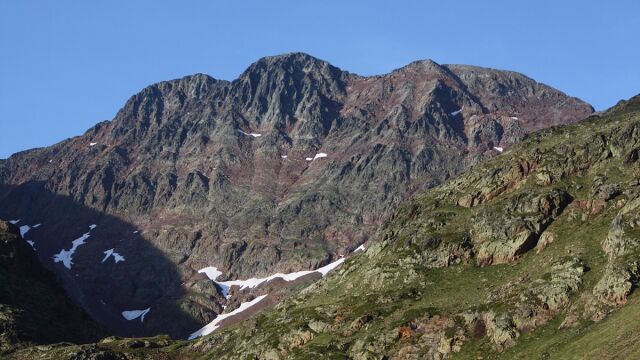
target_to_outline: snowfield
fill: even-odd
[[[238,128],[238,132],[239,132],[244,135],[249,136],[251,136],[255,138],[262,136],[262,134],[256,133],[247,133],[239,129]]]
[[[137,319],[139,317],[141,318],[141,322],[145,321],[144,320],[144,316],[150,311],[150,307],[146,309],[142,310],[134,310],[124,311],[123,310],[122,315],[125,319],[129,321]]]
[[[315,270],[315,271],[319,272],[323,275],[321,276],[326,276],[330,271],[334,269],[340,265],[345,261],[345,257],[341,257],[340,259],[322,267]]]
[[[217,285],[221,288],[223,294],[227,299],[230,297],[229,291],[232,286],[239,286],[241,290],[248,288],[253,288],[263,283],[268,282],[276,278],[280,278],[288,282],[293,281],[303,276],[314,273],[320,273],[323,277],[343,263],[346,258],[342,255],[339,259],[326,265],[314,270],[306,270],[285,274],[281,273],[277,273],[264,278],[253,278],[245,280],[215,281],[217,278],[223,274],[217,267],[211,266],[200,269],[197,273],[203,273]],[[218,323],[224,319],[239,313],[253,306],[269,294],[258,297],[250,302],[242,303],[239,308],[227,314],[220,314],[211,322],[204,327],[189,336],[189,340],[191,340],[204,335],[208,335],[219,327]],[[365,250],[364,245],[360,245],[352,253]],[[223,308],[227,307],[223,304]]]
[[[115,263],[117,263],[121,261],[125,261],[125,258],[116,252],[115,253],[114,249],[109,249],[109,250],[102,252],[106,255],[105,256],[101,262],[104,263],[109,257],[113,256]]]
[[[241,291],[248,288],[254,288],[263,283],[268,282],[276,278],[280,278],[288,282],[293,281],[301,277],[315,272],[319,272],[324,276],[329,272],[344,262],[345,258],[343,257],[329,264],[315,270],[307,270],[284,274],[285,273],[277,273],[264,278],[252,278],[244,280],[216,281],[216,279],[223,273],[215,267],[207,267],[197,271],[200,273],[204,273],[208,278],[216,283],[221,289],[224,296],[228,297],[229,290],[233,286],[239,286]]]
[[[21,237],[25,238],[24,237],[26,234],[31,228],[30,226],[26,225],[21,225],[19,229]]]
[[[53,260],[55,263],[62,262],[67,269],[71,269],[73,262],[72,257],[75,252],[79,246],[85,244],[85,240],[87,240],[90,236],[90,231],[97,226],[91,224],[89,232],[85,233],[77,239],[72,241],[72,245],[71,249],[67,250],[62,249],[59,253],[53,256]]]
[[[236,309],[229,313],[224,314],[220,314],[211,322],[200,329],[191,334],[187,339],[192,340],[198,337],[210,334],[219,327],[219,323],[223,320],[227,318],[243,312],[244,311],[250,308],[258,303],[268,295],[263,295],[257,297],[251,301],[243,303]]]
[[[326,153],[324,153],[320,152],[322,153],[317,153],[313,158],[309,157],[305,158],[306,161],[311,161],[315,160],[319,158],[324,158],[328,156]]]

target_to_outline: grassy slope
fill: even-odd
[[[633,359],[640,358],[640,347],[638,343],[640,339],[640,300],[636,293],[629,301],[627,305],[614,312],[608,317],[600,322],[585,321],[578,327],[561,331],[557,329],[561,319],[556,319],[544,327],[522,337],[517,345],[499,354],[493,353],[490,358],[497,359]],[[475,359],[483,355],[480,347],[475,344],[471,344],[462,352],[451,359]]]

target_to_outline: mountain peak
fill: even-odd
[[[325,61],[303,52],[290,52],[288,53],[279,54],[277,55],[265,56],[259,59],[257,62],[263,62],[261,61],[272,62],[289,62],[293,61],[298,62],[325,62]]]
[[[403,67],[404,68],[414,68],[435,69],[440,69],[441,65],[431,59],[423,59],[421,60],[417,60],[410,63]]]
[[[269,72],[276,72],[280,71],[288,73],[294,73],[299,72],[306,73],[326,73],[338,77],[344,72],[328,63],[328,62],[302,52],[292,52],[279,55],[263,57],[249,66],[241,76],[241,78],[253,73],[266,71]]]

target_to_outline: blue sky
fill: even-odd
[[[151,83],[200,72],[222,79],[233,80],[250,64],[263,56],[302,50],[346,70],[364,75],[384,73],[418,59],[430,58],[439,63],[461,63],[518,71],[590,103],[597,109],[607,108],[619,100],[640,93],[640,1],[556,1],[401,1],[300,1],[220,1],[208,0],[168,1],[118,0],[112,1],[17,0],[0,2],[0,159],[20,150],[48,145],[82,133],[96,122],[111,118],[130,96]]]

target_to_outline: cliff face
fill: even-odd
[[[71,296],[113,332],[123,334],[169,333],[180,336],[216,316],[226,299],[196,271],[206,266],[217,266],[227,276],[244,278],[314,268],[327,263],[371,238],[392,209],[417,190],[430,188],[482,160],[499,154],[530,132],[553,125],[573,123],[594,111],[585,103],[516,73],[458,65],[440,65],[431,61],[418,61],[383,76],[366,77],[350,74],[308,55],[296,53],[260,59],[232,82],[196,75],[152,85],[132,97],[111,121],[97,124],[83,135],[49,147],[17,153],[0,165],[0,215],[43,225],[31,233],[42,264],[59,274]],[[85,234],[92,224],[88,240],[73,250],[71,265],[53,257],[71,249],[73,240]],[[120,311],[152,308],[143,322],[123,320]],[[125,261],[101,261],[109,249],[124,257]],[[170,322],[161,320],[161,315],[183,320]]]

